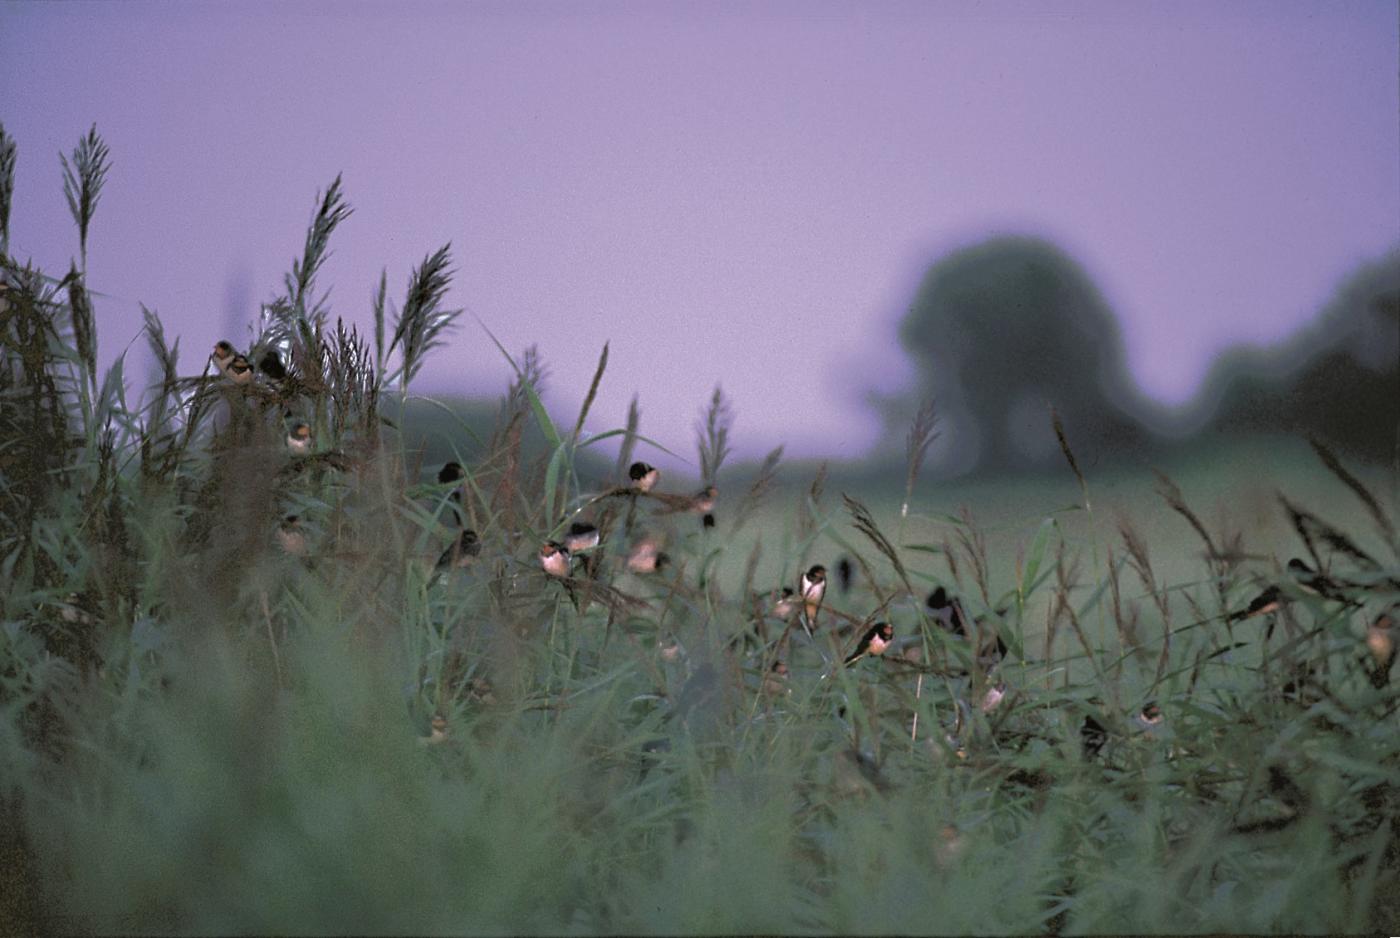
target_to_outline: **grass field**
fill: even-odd
[[[1171,481],[1134,469],[952,483],[926,479],[869,487],[835,469],[733,467],[726,462],[728,415],[717,397],[699,441],[703,477],[721,489],[711,529],[687,499],[700,485],[666,479],[644,496],[626,489],[627,465],[646,455],[643,426],[581,440],[583,418],[555,425],[534,393],[538,362],[521,358],[492,433],[471,446],[461,479],[441,482],[381,414],[398,413],[413,374],[453,315],[442,306],[451,258],[429,254],[397,311],[380,299],[373,340],[333,324],[315,301],[314,275],[343,206],[336,186],[323,196],[303,254],[247,351],[251,364],[180,366],[154,315],[146,330],[163,377],[140,403],[126,400],[120,370],[98,381],[90,310],[79,270],[56,284],[5,259],[0,664],[0,920],[17,930],[160,933],[847,933],[1362,932],[1400,922],[1400,747],[1392,634],[1375,623],[1400,597],[1394,477],[1288,440],[1242,441],[1163,466]],[[809,638],[801,614],[774,615],[775,591],[820,562],[831,582]],[[577,520],[595,523],[602,541],[573,557],[568,578],[546,575],[539,550]],[[842,667],[860,635],[878,618],[894,625],[893,647]],[[925,601],[937,585],[963,602],[966,635],[944,628]],[[607,437],[623,444],[609,479],[583,454]],[[1284,565],[1296,556],[1333,578],[1320,597]],[[647,537],[672,560],[655,571],[632,568]],[[1227,620],[1273,584],[1277,611]],[[477,532],[480,551],[443,555],[461,524]],[[292,422],[311,426],[310,452],[288,449]],[[837,581],[842,556],[855,572],[848,592]],[[277,349],[286,375],[262,361]]]

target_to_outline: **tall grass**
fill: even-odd
[[[0,749],[0,918],[25,930],[120,932],[731,933],[1327,932],[1376,930],[1400,919],[1400,765],[1396,681],[1375,666],[1365,630],[1400,595],[1392,513],[1330,452],[1322,460],[1363,502],[1376,530],[1350,533],[1285,499],[1303,553],[1341,584],[1341,596],[1317,597],[1268,561],[1245,567],[1238,532],[1210,529],[1174,481],[1161,479],[1166,504],[1209,548],[1195,582],[1164,583],[1153,566],[1157,551],[1125,516],[1114,542],[1070,535],[1052,514],[1011,562],[994,555],[973,514],[939,517],[935,543],[906,542],[932,409],[912,429],[904,491],[888,513],[847,492],[833,508],[823,470],[746,552],[737,537],[778,490],[779,446],[743,492],[725,475],[732,410],[717,389],[697,429],[703,481],[721,490],[717,526],[702,525],[682,483],[643,496],[625,488],[627,462],[650,446],[635,399],[624,428],[582,433],[608,349],[571,432],[561,432],[542,403],[544,364],[534,352],[519,358],[494,431],[457,475],[419,464],[383,395],[399,397],[455,317],[448,249],[426,256],[396,313],[377,288],[373,345],[331,314],[313,284],[333,229],[350,216],[337,180],[317,201],[304,250],[252,337],[286,364],[240,385],[211,367],[183,367],[155,312],[145,315],[157,380],[131,402],[120,359],[99,383],[78,337],[94,322],[79,271],[57,284],[5,254],[0,369]],[[777,589],[840,551],[862,571],[848,594],[829,593],[811,639],[775,612]],[[547,577],[536,560],[541,544],[587,521],[602,541],[574,558],[570,577]],[[839,664],[875,617],[895,625],[895,647],[843,669]],[[579,471],[579,453],[615,435],[624,445],[611,479]],[[943,628],[925,600],[935,586],[958,598],[966,634]],[[1270,583],[1288,600],[1273,615],[1227,620]],[[647,538],[674,560],[655,572],[632,573],[627,560]],[[292,418],[314,427],[313,452],[293,456],[284,441]],[[756,581],[763,541],[777,545],[779,582]],[[479,535],[480,554],[448,551],[465,524]],[[1091,486],[1055,420],[1087,507]],[[721,574],[729,557],[745,570],[740,587]],[[521,443],[531,423],[545,445],[536,453]]]

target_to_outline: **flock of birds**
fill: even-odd
[[[1266,639],[1272,635],[1275,615],[1303,593],[1355,608],[1361,605],[1355,598],[1360,587],[1312,568],[1298,557],[1288,561],[1285,578],[1263,589],[1245,607],[1223,615],[1228,624],[1269,615]],[[786,623],[763,686],[777,693],[788,672],[781,654],[795,625],[814,638],[828,588],[827,569],[816,563],[801,573],[795,587],[785,586],[771,595],[767,611],[757,617],[758,630],[767,615]],[[940,585],[925,599],[924,614],[945,632],[969,643],[969,653],[983,673],[992,677],[1009,649],[989,617],[969,617],[962,602]],[[597,574],[596,551],[603,535],[595,524],[575,520],[559,538],[544,541],[537,552],[539,567],[547,577],[560,583],[577,608],[576,588]],[[689,496],[658,492],[659,469],[639,460],[629,467],[625,484],[594,497],[593,502],[615,497],[656,499],[662,504],[662,513],[688,512],[699,516],[705,528],[712,528],[718,491],[712,484]],[[452,487],[450,497],[461,529],[434,565],[433,581],[451,570],[469,567],[483,551],[480,535],[466,525],[460,508],[465,471],[458,462],[447,462],[438,473],[438,483]],[[1365,640],[1371,682],[1377,689],[1387,684],[1395,657],[1395,608],[1380,614],[1367,627]],[[834,615],[847,621],[836,633],[862,632],[851,651],[839,660],[846,668],[896,648],[894,625],[886,621],[862,621],[833,610]],[[634,541],[626,553],[625,566],[630,573],[643,577],[666,568],[671,559],[654,537],[645,534]],[[210,359],[218,371],[237,386],[252,383],[255,367],[226,340],[215,345]],[[275,533],[284,551],[304,555],[307,545],[296,515],[287,515]],[[289,454],[307,458],[315,452],[311,428],[305,421],[293,422],[285,439]],[[1107,731],[1090,715],[1081,729],[1086,750],[1095,751],[1102,746]],[[285,377],[285,369],[273,350],[258,361],[257,370],[275,381]],[[992,710],[1006,696],[1006,683],[997,680],[989,685],[980,705],[983,712]],[[1160,706],[1149,701],[1134,718],[1145,726],[1162,719]],[[900,652],[911,661],[917,661],[921,643],[911,641]],[[842,559],[839,572],[844,583],[852,576],[849,561]],[[582,577],[575,577],[576,566],[581,566]],[[1006,613],[997,609],[998,620]]]

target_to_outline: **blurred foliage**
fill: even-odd
[[[911,395],[880,401],[888,425],[886,453],[892,453],[919,400],[935,399],[946,432],[933,449],[934,466],[945,471],[1044,468],[1060,458],[1046,415],[1053,404],[1069,433],[1095,459],[1144,461],[1174,449],[1216,444],[1249,435],[1289,434],[1320,439],[1355,457],[1381,462],[1395,457],[1400,414],[1400,251],[1361,266],[1313,321],[1287,338],[1267,347],[1238,347],[1222,351],[1196,399],[1174,414],[1144,398],[1128,376],[1118,321],[1085,272],[1056,247],[1033,238],[1000,237],[957,252],[930,266],[900,327],[900,340],[919,368],[919,386]]]
[[[919,399],[934,398],[943,422],[943,440],[933,448],[934,461],[960,471],[971,467],[1046,466],[1060,459],[1059,448],[1050,429],[1048,410],[1052,403],[1079,444],[1089,451],[1129,451],[1142,446],[1150,437],[1135,417],[1136,398],[1127,374],[1122,341],[1114,315],[1085,272],[1054,245],[1034,238],[1001,237],[955,252],[928,268],[898,335],[920,370]]]
[[[1399,251],[1367,264],[1346,280],[1316,319],[1286,339],[1266,347],[1236,347],[1220,354],[1193,406],[1202,425],[1196,442],[1208,442],[1212,437],[1262,433],[1285,433],[1319,438],[1352,455],[1380,463],[1396,457],[1397,435],[1400,431],[1400,255]]]

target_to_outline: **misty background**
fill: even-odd
[[[1400,416],[1400,15],[1393,3],[749,4],[191,5],[163,4],[45,5],[0,3],[0,118],[20,145],[10,254],[61,274],[76,251],[57,160],[94,121],[111,146],[114,167],[90,236],[89,275],[109,363],[139,333],[142,301],[183,338],[186,371],[222,336],[239,344],[297,250],[317,192],[342,171],[354,214],[338,233],[322,281],[332,285],[331,312],[364,327],[381,270],[395,295],[422,256],[451,240],[459,272],[450,300],[471,314],[424,371],[414,390],[458,401],[474,422],[488,423],[510,371],[474,316],[515,353],[535,344],[549,371],[544,400],[566,423],[582,399],[605,340],[612,356],[588,429],[620,427],[633,393],[641,397],[643,433],[688,456],[695,419],[717,383],[734,403],[736,455],[754,460],[781,442],[790,456],[878,462],[902,456],[904,432],[920,400],[933,396],[942,422],[930,463],[945,473],[1045,467],[1060,459],[1047,414],[1053,402],[1081,456],[1113,461],[1262,434],[1313,435],[1361,459],[1390,460]],[[660,466],[682,466],[663,453],[642,453]],[[142,374],[136,342],[128,372]]]

